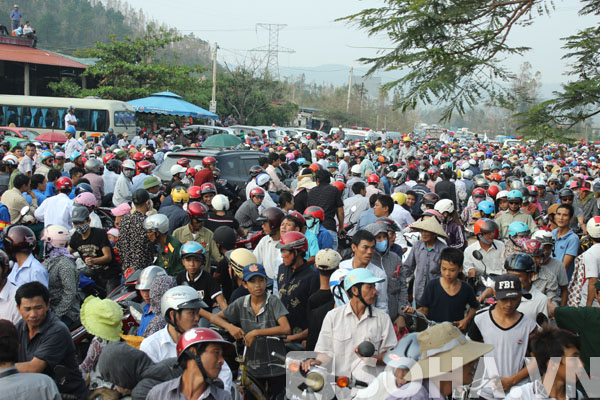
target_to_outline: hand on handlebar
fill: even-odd
[[[402,311],[405,313],[411,314],[415,314],[416,310],[414,309],[410,306],[406,306]]]
[[[251,331],[244,336],[244,339],[246,346],[250,347],[253,343],[257,336],[255,330],[254,330],[252,331]]]
[[[321,361],[320,361],[316,359],[308,359],[303,361],[301,366],[303,371],[306,372],[313,366],[317,365],[321,365]]]
[[[245,335],[245,332],[239,327],[232,325],[231,327],[227,329],[229,333],[234,339],[239,340],[243,339]]]

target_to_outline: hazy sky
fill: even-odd
[[[201,1],[197,0],[178,0],[167,2],[163,0],[126,0],[135,8],[141,8],[150,17],[175,27],[184,33],[194,32],[196,36],[213,43],[218,42],[220,48],[219,61],[235,62],[262,53],[250,53],[246,50],[267,45],[269,37],[266,30],[254,27],[256,23],[288,24],[279,34],[279,45],[296,51],[292,54],[282,53],[279,58],[279,66],[294,67],[311,67],[327,64],[340,64],[358,67],[362,65],[356,61],[359,57],[375,55],[375,50],[363,47],[389,47],[391,43],[384,37],[371,39],[363,32],[352,26],[334,20],[368,7],[376,6],[379,2],[350,0],[307,0],[300,2],[273,0],[242,1],[236,0]],[[582,18],[577,15],[580,3],[574,0],[556,0],[556,8],[551,17],[539,17],[532,26],[514,29],[511,33],[511,44],[528,46],[533,49],[523,58],[514,57],[506,61],[508,66],[516,70],[523,61],[529,61],[535,70],[540,70],[544,83],[558,83],[566,80],[562,74],[566,63],[560,59],[564,53],[560,39],[597,22],[597,18]]]

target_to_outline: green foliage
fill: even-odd
[[[65,80],[49,86],[58,95],[83,97],[88,96],[95,96],[105,99],[116,99],[125,101],[148,96],[155,92],[168,90],[183,96],[189,101],[207,106],[210,87],[196,77],[204,70],[200,67],[180,66],[157,61],[153,61],[158,51],[180,39],[171,31],[149,29],[143,37],[129,38],[119,41],[114,37],[110,37],[110,43],[97,42],[95,47],[84,52],[85,57],[98,58],[98,62],[84,72],[84,76],[98,83],[96,88],[76,91],[73,81]]]
[[[297,105],[284,102],[284,86],[280,83],[260,74],[258,67],[239,66],[218,74],[217,81],[217,114],[224,116],[232,115],[239,124],[260,125],[270,125],[274,123],[282,125],[287,125],[297,111]]]

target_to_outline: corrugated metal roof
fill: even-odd
[[[56,54],[52,52],[40,49],[23,46],[4,44],[0,44],[0,60],[36,64],[49,65],[84,69],[88,67],[83,64]]]

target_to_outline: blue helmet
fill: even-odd
[[[199,243],[194,241],[189,241],[180,247],[180,254],[181,258],[185,258],[187,256],[194,256],[198,257],[200,256],[204,256],[206,252],[204,247]]]
[[[75,194],[76,196],[82,193],[87,193],[85,192],[93,193],[93,190],[90,184],[83,182],[84,183],[80,183],[75,186]]]
[[[304,164],[306,162],[306,158],[302,157],[301,157],[297,159],[297,163],[300,165]]]
[[[76,134],[76,128],[73,126],[72,125],[68,126],[65,130],[65,132],[70,133],[74,135]]]
[[[522,201],[523,200],[523,196],[520,190],[511,190],[508,194],[507,198],[510,202],[510,200],[518,199]]]
[[[483,212],[484,214],[489,215],[493,215],[495,212],[495,206],[493,202],[492,201],[484,200],[486,201],[481,201],[478,205],[478,210]]]
[[[528,236],[530,233],[530,229],[527,224],[524,223],[519,221],[513,221],[508,227],[508,232],[507,232],[509,237],[520,235]]]
[[[510,164],[506,163],[505,162],[502,166],[502,168],[511,168]]]
[[[42,162],[50,158],[54,158],[54,155],[49,151],[45,151],[41,153],[40,157],[40,161]]]
[[[72,162],[76,160],[78,157],[82,156],[82,153],[81,153],[77,151],[76,151],[72,153],[71,153],[70,157],[69,157]]]

